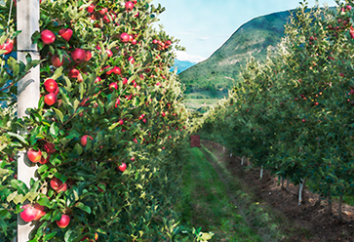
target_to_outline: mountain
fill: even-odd
[[[241,70],[241,66],[245,66],[251,55],[261,62],[266,61],[267,49],[269,45],[275,47],[284,35],[285,25],[290,18],[291,14],[294,10],[289,11],[279,12],[255,18],[244,24],[234,32],[230,38],[206,60],[202,61],[179,74],[179,80],[187,86],[186,93],[198,92],[203,90],[208,91],[221,90],[224,88],[228,89],[232,87],[234,82],[239,80],[239,74]],[[335,7],[331,7],[330,10],[335,10]],[[307,8],[306,12],[311,10]]]
[[[177,66],[177,74],[178,74],[191,67],[196,64],[196,63],[188,61],[184,61],[176,59],[175,60],[174,66],[172,66],[170,70],[173,71],[174,71]]]

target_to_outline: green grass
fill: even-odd
[[[182,214],[182,223],[198,228],[202,226],[202,231],[212,232],[216,233],[211,241],[248,241],[253,242],[262,241],[255,231],[249,227],[243,218],[238,212],[238,208],[233,204],[228,195],[224,184],[220,179],[219,175],[206,159],[202,151],[198,147],[190,148],[190,153],[188,165],[184,166],[183,171],[183,195],[176,207]]]
[[[198,92],[188,93],[184,94],[184,103],[186,107],[195,111],[202,107],[208,106],[212,106],[216,104],[218,100],[228,96],[228,93],[227,93],[220,91],[202,91]]]

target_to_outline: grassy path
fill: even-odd
[[[189,163],[183,168],[183,195],[180,201],[176,206],[178,210],[182,212],[182,222],[189,225],[197,228],[202,227],[202,231],[215,232],[214,238],[209,241],[228,241],[232,242],[245,241],[253,242],[264,241],[276,241],[276,225],[272,225],[269,221],[259,217],[257,208],[257,204],[249,204],[246,202],[247,198],[247,194],[242,193],[237,182],[217,160],[215,156],[203,146],[201,149],[195,147],[190,149]],[[245,220],[246,217],[252,217],[252,219]],[[238,204],[245,201],[244,205]],[[243,206],[247,204],[247,209]],[[267,218],[262,212],[261,214]],[[257,216],[256,220],[253,216]]]

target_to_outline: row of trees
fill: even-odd
[[[242,80],[235,85],[228,99],[221,102],[207,114],[193,124],[194,127],[203,126],[202,131],[209,133],[218,132],[222,134],[224,144],[234,153],[241,156],[249,157],[254,165],[268,170],[272,173],[302,185],[308,180],[313,191],[331,198],[333,196],[354,195],[353,130],[354,82],[352,77],[354,73],[352,62],[354,39],[353,20],[353,3],[349,1],[339,3],[335,12],[319,8],[318,3],[314,9],[307,9],[308,3],[304,1],[286,26],[285,36],[275,50],[269,47],[267,62],[263,65],[252,58],[241,73]]]
[[[155,30],[152,25],[164,8],[150,5],[151,0],[116,1],[96,0],[90,2],[63,0],[54,1],[42,0],[40,6],[40,31],[31,36],[40,51],[41,60],[18,64],[14,58],[8,58],[9,53],[16,50],[16,7],[10,12],[12,0],[7,0],[5,5],[0,5],[1,61],[6,63],[0,74],[0,98],[8,104],[9,108],[1,109],[0,126],[0,227],[0,241],[11,241],[16,232],[16,214],[20,214],[22,222],[36,223],[30,241],[141,241],[191,240],[191,232],[181,236],[183,227],[179,225],[178,218],[172,207],[179,192],[175,185],[179,175],[174,171],[181,168],[181,140],[186,137],[188,114],[181,102],[182,94],[176,74],[169,71],[175,57],[171,46],[179,42],[161,30]],[[37,108],[27,110],[29,115],[22,119],[16,118],[15,113],[17,88],[16,84],[33,66],[40,64],[41,96]],[[29,162],[38,167],[35,178],[29,188],[17,178],[17,167],[16,156],[19,151],[26,151]],[[29,132],[24,135],[16,134],[19,128],[24,128]],[[184,48],[175,46],[179,51]],[[7,48],[12,43],[11,51]]]

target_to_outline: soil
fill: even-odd
[[[299,205],[298,202],[298,194],[299,186],[290,183],[289,187],[289,191],[285,190],[286,182],[284,182],[284,189],[278,183],[278,177],[271,176],[269,172],[264,170],[262,179],[260,179],[260,169],[252,168],[247,171],[243,168],[251,163],[241,165],[241,157],[231,157],[227,149],[223,150],[223,146],[213,142],[202,140],[201,143],[208,149],[217,151],[216,155],[220,162],[224,162],[224,164],[230,172],[241,180],[244,186],[256,196],[255,199],[261,200],[278,212],[280,212],[288,221],[292,221],[298,229],[299,233],[286,239],[286,241],[297,242],[325,242],[329,241],[354,242],[354,207],[342,203],[342,212],[343,222],[339,221],[338,216],[339,203],[334,201],[332,204],[332,214],[328,216],[328,206],[327,201],[323,200],[318,203],[319,195],[310,192],[305,185],[303,202]],[[308,234],[312,235],[310,239],[306,239]],[[287,233],[288,228],[281,228]]]

